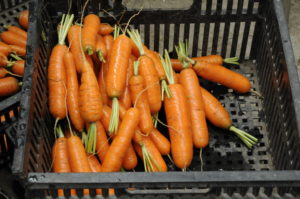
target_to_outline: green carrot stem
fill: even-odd
[[[118,99],[119,98],[116,97],[112,98],[112,110],[111,117],[109,125],[109,129],[108,130],[109,134],[111,134],[115,132],[117,132],[118,128],[119,118],[119,104]]]

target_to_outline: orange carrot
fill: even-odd
[[[91,154],[87,154],[88,158],[89,165],[93,173],[94,172],[101,172],[102,170],[101,165],[97,159],[96,156],[95,156]],[[96,189],[96,195],[102,195],[102,189]]]
[[[13,94],[20,90],[18,89],[20,88],[19,83],[17,79],[13,77],[5,77],[1,79],[0,80],[0,95],[1,97],[6,96],[12,95]]]
[[[13,65],[14,62],[12,62],[8,61],[7,56],[0,52],[0,67],[7,66],[9,66]]]
[[[105,24],[101,23],[99,27],[98,34],[103,35],[107,35],[111,34],[114,30],[114,29],[111,25],[107,24]]]
[[[75,60],[76,70],[79,73],[81,73],[81,65],[83,64],[84,56],[81,52],[80,41],[80,37],[81,27],[78,25],[75,25],[71,26],[68,32],[68,41],[70,45],[70,51],[71,51],[73,55]]]
[[[98,79],[98,83],[102,99],[103,105],[106,105],[107,104],[109,99],[108,98],[106,91],[105,78],[104,69],[105,71],[105,63],[103,63],[102,62],[101,67],[99,71]]]
[[[57,130],[58,138],[56,139],[54,144],[52,148],[52,153],[53,169],[52,167],[53,172],[60,173],[67,173],[71,172],[71,169],[68,157],[68,153],[67,140],[64,136],[60,127],[58,127]],[[58,196],[64,196],[64,191],[63,189],[59,189],[58,192]],[[73,195],[77,193],[72,188],[71,192]]]
[[[144,78],[145,83],[145,87],[150,107],[151,113],[156,113],[160,110],[162,102],[161,101],[161,93],[160,89],[159,78],[156,68],[155,68],[153,60],[147,56],[146,57],[146,52],[148,51],[144,45],[142,44],[139,33],[135,30],[129,31],[129,33],[132,40],[138,48],[140,53],[140,57],[138,59],[140,63],[139,66],[139,71],[140,75]]]
[[[26,54],[26,48],[21,47],[19,46],[13,45],[9,45],[10,49],[10,52],[14,53],[20,56],[25,56]]]
[[[101,122],[99,121],[97,121],[96,124],[97,131],[96,142],[96,150],[99,158],[103,163],[106,154],[109,148],[109,142],[106,135],[104,128]]]
[[[21,12],[19,16],[19,23],[22,27],[27,29],[28,28],[28,24],[29,12],[28,10],[25,10]]]
[[[58,43],[52,50],[50,57],[48,69],[48,78],[49,100],[49,106],[50,112],[57,121],[66,117],[67,108],[66,105],[66,96],[67,90],[66,79],[66,75],[64,63],[63,58],[67,49],[66,45],[64,43],[65,37],[68,30],[73,20],[73,15],[69,16],[67,14],[66,18],[64,14],[63,19],[66,19],[64,24],[62,24],[59,33],[58,39]]]
[[[207,63],[219,65],[223,65],[223,63],[225,63],[239,65],[237,57],[228,58],[224,59],[219,55],[207,55],[209,56],[196,57],[192,58],[192,60],[200,62],[201,61],[207,62]],[[184,68],[183,67],[181,63],[178,59],[171,59],[172,66],[175,71],[180,71]]]
[[[27,40],[27,32],[16,26],[10,25],[6,25],[5,28],[10,32],[16,33],[19,37],[21,37],[26,40]]]
[[[6,76],[8,74],[14,76],[20,77],[20,76],[13,73],[12,73],[4,68],[2,67],[0,67],[0,78],[2,78]]]
[[[23,48],[26,48],[26,41],[27,43],[26,39],[19,37],[18,34],[17,34],[13,32],[7,31],[0,33],[1,40],[6,43],[11,45],[15,45],[19,46]]]
[[[24,70],[25,60],[20,60],[16,61],[13,65],[11,69],[13,73],[18,75],[23,76],[24,74]]]
[[[142,136],[142,145],[138,144],[139,143],[134,143],[134,147],[136,150],[141,159],[144,160],[144,165],[146,173],[147,172],[163,172],[167,171],[167,166],[159,151],[155,145],[150,138],[146,136],[147,137]],[[145,162],[150,161],[149,163],[145,163]],[[144,151],[147,150],[146,152]]]
[[[168,155],[170,152],[170,145],[171,145],[168,139],[161,133],[155,128],[153,128],[153,129],[149,136],[159,151],[162,155]]]
[[[101,35],[97,35],[97,38],[95,46],[95,51],[99,60],[102,62],[105,62],[105,60],[107,56],[107,51],[103,37]]]
[[[175,84],[174,81],[173,74],[171,66],[171,62],[170,62],[168,53],[166,50],[165,55],[165,61],[163,62],[164,66],[167,76],[169,84],[168,86],[170,90],[172,97],[164,99],[164,105],[168,127],[171,141],[171,151],[174,162],[176,166],[182,169],[186,169],[190,164],[192,160],[193,154],[193,147],[192,134],[190,122],[190,114],[186,96],[185,95],[183,86],[179,84]]]
[[[146,92],[142,92],[144,91],[144,78],[140,75],[138,75],[139,62],[138,61],[134,63],[134,75],[130,78],[129,82],[129,86],[132,103],[134,106],[140,110],[140,118],[139,127],[141,130],[145,135],[149,135],[154,127],[153,124],[152,120],[150,107]]]
[[[91,55],[95,52],[95,48],[97,39],[98,28],[100,25],[100,19],[97,15],[93,14],[88,14],[84,19],[82,33],[82,45],[85,53],[89,54],[87,55]]]
[[[206,118],[214,125],[220,128],[227,129],[233,132],[245,143],[247,147],[251,148],[257,141],[257,139],[249,134],[233,126],[229,113],[227,111],[217,99],[209,92],[205,89],[201,87],[201,91],[204,103],[204,107]]]
[[[129,109],[132,105],[131,99],[130,95],[129,82],[130,79],[133,74],[133,69],[134,61],[136,60],[134,56],[131,56],[129,60],[128,66],[126,74],[126,84],[124,92],[121,94],[120,99],[120,106],[121,104],[127,109]]]
[[[129,38],[123,34],[116,38],[110,51],[109,61],[109,65],[107,74],[106,79],[106,83],[107,93],[110,98],[112,98],[112,109],[113,109],[111,118],[109,131],[110,133],[115,132],[118,128],[118,116],[119,112],[118,108],[119,104],[118,99],[124,91],[126,83],[126,73],[131,52],[131,43]]]
[[[10,54],[11,50],[10,46],[5,43],[0,41],[0,53],[1,53],[6,56],[8,56]]]
[[[137,157],[133,147],[132,144],[130,144],[127,150],[124,158],[123,159],[122,163],[122,167],[127,170],[130,170],[136,167],[137,163]],[[105,130],[108,131],[109,127],[109,124],[111,112],[111,108],[107,106],[104,106],[103,109],[103,115],[101,119],[101,121]],[[115,138],[115,134],[113,134],[111,136],[113,140]],[[121,105],[120,108],[122,107]]]
[[[122,163],[122,161],[126,153],[127,149],[130,144],[136,128],[139,122],[139,110],[135,108],[130,108],[126,113],[118,130],[116,138],[113,141],[107,153],[102,166],[103,172],[115,172],[120,170]]]
[[[78,99],[79,93],[79,88],[78,81],[75,64],[73,55],[70,51],[66,51],[64,57],[64,64],[67,76],[67,85],[66,83],[67,89],[67,106],[68,112],[70,116],[71,121],[75,128],[80,132],[82,132],[84,127],[84,122],[80,114],[79,107],[79,97]]]
[[[181,59],[183,66],[183,70],[180,72],[179,79],[180,84],[184,87],[184,91],[186,96],[191,116],[191,122],[194,147],[199,148],[203,148],[207,146],[209,137],[208,136],[208,130],[206,122],[205,115],[204,106],[201,91],[200,84],[197,76],[194,70],[189,67],[189,63]],[[178,44],[180,45],[175,47],[179,58],[183,55],[188,55],[188,47],[187,43],[181,42]]]

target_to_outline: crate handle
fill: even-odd
[[[171,189],[168,188],[164,189],[144,189],[130,188],[126,189],[126,193],[134,195],[139,194],[145,195],[160,194],[208,194],[211,190],[211,188],[209,187],[204,187],[202,188],[191,188],[189,189],[185,188],[179,189],[181,188]]]

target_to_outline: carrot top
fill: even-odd
[[[188,57],[188,41],[184,42],[180,41],[178,46],[175,46],[175,48],[178,58],[178,60],[182,63],[183,67],[184,68],[188,68],[189,66],[189,62],[184,58]]]
[[[145,55],[145,51],[143,45],[140,35],[138,31],[134,29],[133,28],[130,32],[129,29],[127,32],[132,40],[134,42],[138,49],[140,53],[140,57],[141,56]]]
[[[167,79],[169,84],[175,84],[173,73],[172,65],[170,59],[167,49],[166,51],[165,49],[164,58],[165,56],[164,60],[162,56],[160,56],[160,57],[165,71]]]
[[[72,15],[66,14],[68,15],[64,14],[63,13],[62,19],[60,23],[60,26],[58,32],[58,44],[64,45],[65,43],[65,39],[67,35],[69,29],[72,24],[74,17],[73,13]]]

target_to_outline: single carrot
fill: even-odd
[[[190,112],[191,119],[191,123],[193,139],[193,143],[196,148],[203,148],[207,146],[209,138],[208,134],[208,130],[205,117],[204,105],[202,97],[200,85],[199,80],[195,72],[192,68],[189,68],[189,63],[181,59],[183,66],[183,70],[181,70],[179,80],[180,84],[184,87],[184,91],[186,96]],[[188,47],[187,43],[181,42],[175,48],[179,58],[182,55],[188,55]]]
[[[68,42],[70,46],[70,51],[71,51],[73,55],[75,60],[76,70],[79,73],[81,73],[81,66],[83,63],[84,58],[85,58],[83,54],[81,53],[80,42],[81,27],[78,25],[75,25],[71,26],[68,32],[67,38],[68,36]]]
[[[97,131],[96,142],[96,151],[98,155],[98,156],[102,163],[103,163],[105,156],[109,148],[109,140],[108,140],[103,126],[101,122],[99,121],[97,121],[96,124]]]
[[[7,56],[0,52],[0,67],[6,66],[10,66],[14,64],[14,62],[9,61],[7,58]]]
[[[20,56],[25,56],[26,54],[26,48],[21,47],[19,46],[13,45],[9,45],[10,49],[10,52],[13,53],[14,53]]]
[[[192,60],[197,61],[203,61],[212,64],[223,65],[223,63],[225,63],[239,65],[237,57],[227,58],[223,59],[220,55],[209,55],[207,56],[197,57],[193,57]],[[172,67],[175,71],[181,71],[183,68],[183,66],[179,59],[171,59]]]
[[[109,131],[110,133],[115,132],[118,128],[118,120],[119,108],[118,110],[119,104],[118,99],[124,91],[126,83],[126,75],[130,54],[131,56],[131,43],[129,38],[123,34],[116,38],[110,51],[108,73],[107,71],[106,82],[107,94],[112,100],[112,114],[111,118]]]
[[[104,40],[102,36],[98,34],[97,37],[95,47],[95,51],[99,60],[102,62],[105,62],[106,60],[107,55],[107,51]]]
[[[54,145],[52,147],[52,153],[53,169],[52,167],[53,172],[58,173],[67,173],[71,172],[71,169],[68,157],[68,151],[67,142],[67,138],[65,138],[63,133],[60,127],[57,128],[57,133],[58,137],[55,141]],[[58,196],[64,196],[64,190],[62,189],[58,189]],[[71,195],[76,195],[76,191],[72,189],[71,191]]]
[[[27,43],[26,39],[19,37],[18,34],[17,34],[13,32],[7,31],[0,33],[1,40],[6,43],[11,45],[15,45],[19,46],[23,48],[26,48],[26,41]]]
[[[96,172],[101,172],[102,170],[101,164],[99,162],[96,157],[97,156],[95,156],[91,154],[87,154],[89,165],[92,171],[93,172],[98,173]],[[96,195],[102,195],[102,189],[96,189]]]
[[[19,75],[19,76],[23,76],[24,74],[24,72],[25,60],[18,60],[12,65],[11,69],[13,73]]]
[[[72,15],[63,15],[60,29],[58,35],[58,43],[52,50],[49,61],[48,70],[48,78],[49,100],[49,106],[50,112],[56,120],[56,124],[59,119],[62,119],[66,117],[67,108],[66,105],[66,96],[67,90],[66,79],[66,75],[64,63],[63,58],[67,49],[64,41],[68,30],[73,20],[74,16]]]
[[[20,28],[16,26],[10,25],[5,25],[5,28],[10,32],[16,33],[19,37],[21,37],[26,40],[27,40],[27,32]]]
[[[146,92],[144,92],[144,87],[145,83],[144,78],[140,75],[138,75],[139,65],[139,61],[134,62],[134,75],[130,78],[129,82],[129,86],[132,103],[135,107],[139,109],[140,113],[140,118],[139,127],[141,130],[145,135],[149,135],[154,127],[153,124],[151,114],[150,105],[147,96]]]
[[[164,105],[168,127],[170,136],[171,144],[171,151],[174,162],[177,167],[185,170],[190,164],[192,160],[193,156],[193,149],[192,132],[190,122],[191,121],[190,116],[189,108],[187,103],[187,99],[185,95],[183,86],[179,84],[175,84],[170,60],[169,61],[169,56],[167,51],[165,51],[165,60],[162,60],[167,76],[169,84],[168,86],[170,90],[172,97],[164,99]]]
[[[66,73],[67,81],[66,80],[67,94],[67,106],[68,112],[70,116],[71,121],[77,131],[82,132],[84,128],[84,121],[81,116],[79,109],[79,88],[77,75],[76,70],[76,68],[73,55],[70,51],[66,51],[63,59]]]
[[[100,25],[100,19],[97,15],[93,14],[88,14],[84,19],[82,33],[82,44],[84,52],[88,54],[88,55],[92,55],[95,51],[96,42],[97,38],[98,28]]]
[[[91,167],[90,167],[87,155],[85,151],[85,149],[81,140],[78,136],[75,136],[73,135],[67,139],[68,154],[71,171],[76,173],[91,172],[92,172]],[[89,195],[89,191],[88,189],[84,189],[83,191],[83,195]]]
[[[0,41],[0,53],[6,56],[8,56],[10,54],[11,50],[10,46],[5,43]]]
[[[137,163],[137,157],[133,147],[132,144],[130,144],[127,150],[124,158],[123,159],[122,163],[122,167],[127,170],[130,170],[136,167]],[[109,127],[109,123],[112,110],[111,109],[111,108],[105,105],[103,108],[103,114],[101,119],[101,123],[102,123],[105,130],[108,131]],[[112,139],[115,139],[115,134],[111,134]],[[122,110],[122,105],[120,107]],[[125,112],[127,111],[124,108]]]
[[[227,129],[231,131],[237,135],[245,144],[247,147],[252,148],[253,145],[258,141],[257,138],[256,138],[249,134],[235,127],[232,123],[232,121],[228,112],[216,98],[209,92],[205,89],[201,87],[201,91],[204,103],[204,107],[206,118],[214,125],[220,128]]]
[[[114,29],[111,25],[107,24],[105,24],[101,23],[98,30],[98,34],[103,35],[107,35],[111,34],[114,30]]]
[[[130,95],[129,83],[131,76],[132,78],[133,73],[133,69],[134,61],[136,60],[134,56],[131,56],[129,60],[128,66],[126,74],[126,84],[124,92],[121,95],[119,101],[120,99],[120,104],[121,104],[127,109],[129,109],[132,105],[132,103]]]
[[[140,53],[140,57],[138,59],[140,63],[139,64],[139,71],[140,75],[144,78],[145,83],[145,87],[150,107],[151,113],[157,113],[160,109],[162,104],[161,99],[162,99],[161,94],[159,81],[159,77],[156,69],[155,68],[154,63],[151,58],[147,56],[139,34],[137,30],[128,31],[128,32],[132,40],[136,45],[138,48]]]
[[[149,136],[159,151],[162,155],[168,155],[170,152],[171,146],[170,142],[162,133],[157,130],[159,129],[154,128],[153,129]]]
[[[2,67],[0,67],[0,78],[2,78],[6,76],[7,74],[18,77],[22,77],[20,76],[15,74],[9,71]]]
[[[147,172],[166,172],[167,170],[167,166],[159,151],[156,146],[149,137],[142,136],[142,144],[134,143],[134,147],[141,159],[143,160],[146,173]]]
[[[16,78],[12,77],[5,77],[1,79],[0,80],[0,95],[1,97],[6,96],[8,96],[13,94],[20,90],[20,84]]]
[[[179,81],[180,77],[179,79],[180,74],[175,72],[173,69],[173,73],[174,83],[178,84],[177,83],[179,84]]]
[[[122,163],[122,161],[126,153],[127,149],[130,144],[136,128],[139,122],[139,110],[135,108],[130,108],[126,113],[118,130],[116,138],[113,141],[107,153],[102,166],[103,172],[115,172],[120,170]]]
[[[19,23],[22,27],[27,29],[28,28],[28,24],[29,12],[28,10],[25,10],[21,12],[19,16]]]

